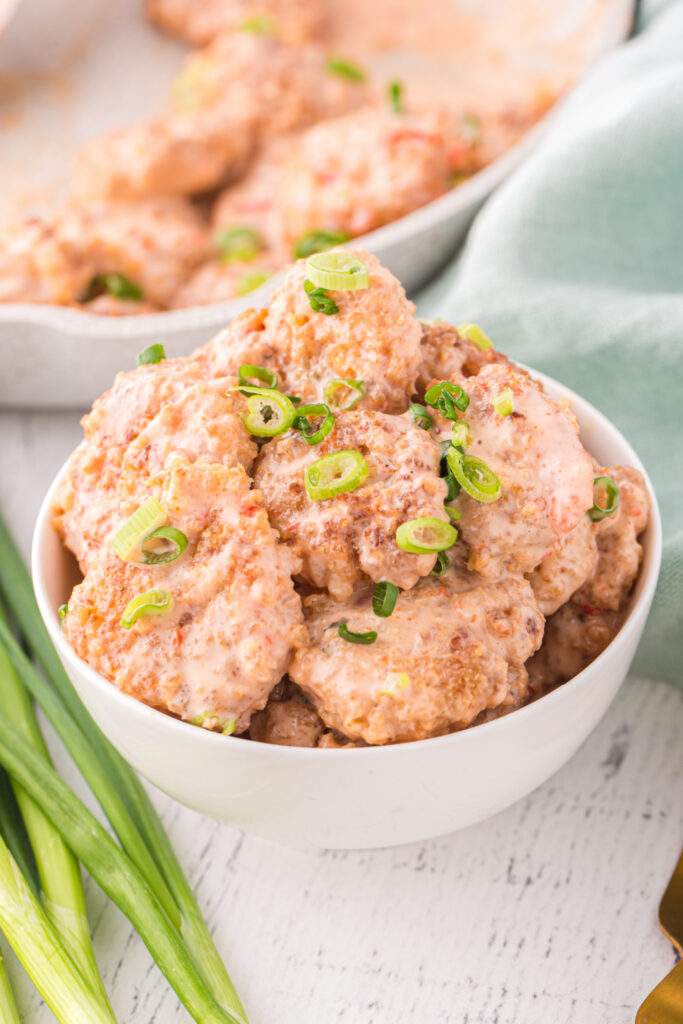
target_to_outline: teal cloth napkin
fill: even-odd
[[[555,377],[587,398],[622,430],[650,472],[661,506],[665,535],[664,563],[657,595],[636,662],[639,672],[682,684],[683,670],[683,2],[647,9],[640,34],[601,61],[564,102],[548,132],[530,159],[497,191],[476,219],[460,258],[417,298],[419,315],[480,322],[499,349]]]

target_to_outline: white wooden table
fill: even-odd
[[[645,680],[630,680],[594,735],[561,772],[528,798],[489,821],[452,836],[405,848],[372,852],[314,853],[283,849],[198,816],[159,794],[157,803],[199,895],[254,1024],[515,1024],[627,1024],[644,995],[674,964],[673,950],[657,930],[656,908],[683,841],[683,691]],[[75,416],[68,414],[0,414],[0,504],[26,552],[36,509],[50,478],[80,435]],[[127,922],[91,883],[87,888],[97,955],[119,1020],[128,1024],[172,1024],[189,1020]],[[16,969],[13,973],[26,1022],[44,1024],[53,1018]],[[69,781],[76,779],[66,757],[57,750],[57,760]]]

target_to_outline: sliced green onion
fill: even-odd
[[[168,522],[168,513],[155,498],[149,498],[130,516],[114,535],[111,541],[111,546],[114,552],[124,561],[139,561],[143,541],[154,531]]]
[[[316,501],[331,499],[341,494],[354,491],[362,485],[369,473],[369,467],[362,454],[355,450],[342,450],[322,457],[307,467],[304,476],[306,490],[310,499]]]
[[[21,1020],[16,1002],[1,951],[0,952],[0,1020],[5,1024],[21,1024]]]
[[[317,445],[328,436],[334,426],[335,418],[329,407],[323,403],[302,405],[297,407],[293,427],[298,430],[309,445]],[[320,423],[316,426],[310,422],[311,419],[321,419]]]
[[[361,290],[369,287],[369,272],[365,263],[350,253],[334,251],[315,253],[307,259],[306,267],[308,272],[308,277],[314,286],[329,290]]]
[[[289,395],[287,396],[292,404],[298,407],[302,401],[301,397],[296,395]]]
[[[325,402],[337,412],[349,411],[356,407],[366,393],[364,381],[359,379],[332,379],[325,385],[323,393]],[[346,401],[339,401],[339,395],[348,394]]]
[[[445,504],[445,510],[449,517],[452,522],[456,522],[460,520],[462,516],[462,514],[460,510],[454,506],[449,504]]]
[[[157,364],[166,359],[166,352],[163,344],[157,343],[149,346],[140,352],[137,357],[137,366]]]
[[[411,680],[409,674],[405,672],[397,672],[390,675],[390,681],[389,685],[379,690],[380,694],[385,696],[392,697],[396,696],[397,691],[402,691],[408,688],[411,684]]]
[[[470,113],[465,113],[462,117],[462,131],[466,140],[473,144],[479,142],[481,135],[481,120],[477,115]]]
[[[451,502],[457,497],[461,490],[461,486],[449,468],[447,469],[444,477],[447,487],[446,502]],[[447,460],[446,462],[447,468],[448,466]]]
[[[457,326],[458,333],[467,340],[483,351],[488,350],[492,348],[492,342],[479,325],[475,323],[464,323]]]
[[[452,447],[447,456],[448,466],[461,487],[469,496],[482,503],[491,503],[499,499],[501,495],[501,487],[500,480],[484,461],[474,456],[464,454],[456,448]]]
[[[302,236],[294,243],[293,254],[295,258],[307,258],[316,253],[322,252],[348,241],[349,237],[346,233],[321,230],[313,230]]]
[[[140,301],[143,297],[143,291],[139,285],[121,273],[115,272],[106,274],[100,276],[100,280],[102,284],[104,291],[114,297],[124,300]]]
[[[342,621],[338,627],[338,635],[344,640],[351,643],[365,645],[369,645],[375,642],[378,635],[376,631],[358,632],[349,631],[346,621]]]
[[[221,730],[223,735],[228,736],[232,735],[235,733],[237,722],[235,718],[227,719],[223,725]]]
[[[402,523],[396,531],[396,543],[404,551],[417,554],[427,554],[447,550],[455,544],[458,536],[457,530],[447,522],[433,517],[421,517]]]
[[[57,611],[59,617],[62,621],[68,613],[69,609],[68,603],[64,603],[60,605]]]
[[[332,57],[327,61],[327,68],[328,72],[338,75],[352,81],[363,82],[366,77],[365,71],[357,65],[345,59]]]
[[[275,32],[275,24],[272,18],[267,15],[256,15],[245,19],[237,26],[238,30],[255,34],[268,35],[273,35]]]
[[[310,305],[313,311],[322,313],[326,315],[334,315],[339,312],[339,308],[335,302],[328,294],[326,290],[322,288],[316,288],[312,281],[306,279],[304,282],[304,289],[308,296]]]
[[[615,514],[619,508],[620,500],[620,493],[619,488],[612,478],[605,476],[599,476],[594,479],[593,485],[594,487],[594,504],[588,512],[590,519],[594,522],[598,522]],[[606,501],[605,505],[598,504],[601,490],[605,492]]]
[[[394,80],[389,83],[388,90],[389,103],[394,113],[399,114],[403,112],[403,83],[399,80]]]
[[[511,415],[514,410],[514,397],[511,388],[507,387],[496,396],[493,401],[493,407],[495,411],[499,416],[504,417]]]
[[[451,444],[460,448],[467,446],[471,443],[471,432],[468,424],[463,420],[458,420],[453,423],[452,431]]]
[[[220,1005],[230,1014],[230,1019],[245,1024],[244,1010],[159,816],[138,776],[101,732],[85,708],[64,670],[39,612],[27,568],[0,516],[0,586],[22,631],[23,639],[43,669],[44,674],[37,671],[0,616],[0,637],[26,689],[43,710],[86,780],[109,820],[124,849],[164,908],[165,914],[182,933],[186,949]]]
[[[437,408],[445,418],[455,421],[458,417],[458,412],[465,412],[469,405],[469,397],[462,387],[449,381],[439,381],[430,387],[425,394],[425,404]]]
[[[241,297],[250,293],[263,285],[272,276],[270,272],[263,270],[253,272],[244,276],[239,282],[237,286],[237,295]]]
[[[224,263],[237,262],[247,262],[253,260],[266,246],[263,238],[257,230],[247,226],[235,226],[219,231],[215,237],[215,244],[221,259]]]
[[[432,575],[439,577],[445,573],[449,566],[449,560],[447,554],[443,551],[438,552],[436,562],[432,571]]]
[[[413,421],[419,426],[428,431],[432,427],[434,422],[432,417],[428,412],[424,405],[417,403],[411,403],[409,408]]]
[[[188,539],[185,533],[172,526],[162,526],[147,536],[142,544],[142,562],[147,565],[158,565],[171,563],[181,557],[188,545]],[[159,549],[159,542],[162,542],[161,549]]]
[[[242,388],[243,393],[249,393],[247,400],[248,415],[244,417],[243,421],[248,431],[253,435],[259,437],[272,437],[283,433],[291,427],[296,415],[296,408],[286,396],[277,390],[272,389]]]
[[[248,386],[253,384],[254,379],[260,381],[262,385],[269,389],[277,389],[278,383],[278,375],[271,369],[252,364],[243,364],[239,367],[238,374],[238,378],[240,383]]]
[[[379,617],[387,617],[391,615],[395,608],[399,593],[399,588],[391,582],[385,580],[377,583],[375,586],[372,599],[373,613]]]
[[[157,589],[139,594],[130,601],[126,607],[120,621],[120,625],[124,628],[129,629],[142,617],[154,616],[167,614],[173,608],[173,597],[168,591]]]

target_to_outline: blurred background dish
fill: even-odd
[[[261,30],[223,35],[190,57],[165,100],[185,49],[159,27],[197,45],[213,30],[203,19],[182,20],[183,0],[157,0],[148,6],[156,27],[145,18],[140,0],[127,0],[111,8],[93,4],[85,17],[76,7],[69,26],[80,25],[59,66],[4,78],[0,225],[36,215],[0,255],[0,341],[4,354],[0,404],[19,406],[83,406],[121,369],[133,364],[137,351],[162,336],[171,354],[187,352],[246,306],[265,302],[276,273],[317,225],[358,237],[412,290],[427,280],[454,251],[483,200],[525,156],[548,122],[541,116],[594,59],[629,33],[633,4],[624,0],[572,0],[559,16],[533,0],[512,7],[501,2],[440,4],[425,19],[410,0],[388,0],[371,10],[357,0],[340,10],[329,4],[326,27],[293,18],[291,24],[320,35],[320,46],[299,48],[299,40],[274,40]],[[263,250],[251,261],[225,261],[219,231],[250,219],[265,195],[278,217],[274,228],[269,213],[256,223]],[[34,39],[45,34],[32,0],[22,0],[0,38],[0,66],[16,26],[33,24]],[[315,67],[339,52],[342,72],[320,76]],[[125,288],[110,290],[106,282],[123,274]],[[367,82],[355,81],[348,67],[366,70]],[[60,213],[67,194],[80,194]],[[390,82],[401,86],[391,101]],[[298,13],[314,5],[294,5]]]

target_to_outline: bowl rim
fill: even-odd
[[[505,715],[479,725],[439,736],[387,745],[348,748],[307,748],[243,740],[203,729],[164,713],[121,691],[76,654],[64,637],[56,611],[48,600],[44,579],[45,570],[43,551],[48,531],[54,531],[51,511],[55,495],[67,470],[67,459],[54,478],[41,504],[34,527],[31,548],[31,573],[36,598],[42,619],[63,663],[75,663],[82,677],[108,700],[112,700],[124,713],[129,713],[149,722],[153,728],[168,729],[168,736],[181,735],[198,743],[219,744],[222,751],[230,750],[229,744],[239,743],[240,752],[250,751],[244,756],[298,759],[349,756],[348,749],[355,750],[354,757],[399,756],[400,752],[417,751],[428,745],[428,749],[475,742],[478,737],[511,727],[510,723],[520,723],[569,698],[571,693],[588,685],[593,674],[609,661],[615,651],[627,644],[639,625],[640,612],[647,616],[658,581],[662,555],[662,522],[656,495],[648,473],[637,454],[618,428],[597,408],[566,386],[539,371],[525,367],[558,397],[569,400],[580,424],[585,415],[594,417],[600,432],[616,438],[626,449],[628,464],[642,472],[651,502],[651,515],[646,531],[648,550],[638,576],[639,591],[632,601],[625,620],[616,636],[601,653],[578,674],[541,697]]]

